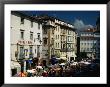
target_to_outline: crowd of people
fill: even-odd
[[[43,66],[40,64],[35,67],[31,70],[33,70],[33,72],[28,72],[26,73],[26,77],[77,77],[90,76],[88,77],[95,76],[100,76],[100,64],[98,63],[99,64],[92,62],[94,61],[89,61],[89,63],[86,59],[86,61],[74,62],[61,63],[60,65],[59,63],[52,65],[52,64],[48,66]]]

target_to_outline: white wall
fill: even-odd
[[[16,59],[15,56],[15,52],[17,49],[17,45],[15,45],[19,42],[17,41],[22,41],[22,39],[20,37],[20,29],[24,30],[24,39],[25,43],[27,41],[32,41],[33,49],[34,57],[37,57],[37,45],[43,45],[41,44],[43,43],[40,44],[38,40],[36,39],[37,37],[37,33],[40,33],[41,38],[41,42],[42,40],[42,25],[39,26],[41,26],[39,30],[38,27],[38,23],[34,22],[33,21],[33,26],[31,29],[31,24],[30,20],[26,19],[24,19],[24,24],[21,24],[21,20],[20,16],[12,15],[11,16],[11,33],[10,31],[11,35],[10,33],[11,37],[11,56],[13,57],[11,57],[14,61]],[[28,54],[29,52],[29,44],[27,43],[24,45],[24,49],[28,49]],[[30,31],[33,32],[33,40],[30,40]],[[40,51],[42,54],[42,46],[40,47]],[[24,56],[27,58],[29,58],[29,54],[28,56]],[[35,48],[36,50],[36,55],[35,52]],[[35,38],[35,43],[34,41]]]

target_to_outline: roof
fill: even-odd
[[[43,14],[36,17],[36,18],[42,22],[46,23],[46,21],[50,20],[54,22],[56,21],[54,20],[56,20],[69,24],[73,26],[73,25],[67,22],[62,20],[55,17],[49,16],[45,14]],[[70,26],[63,24],[65,25],[59,24],[61,27],[66,27],[64,28],[69,29],[75,31],[76,29],[72,27],[68,27]],[[45,26],[45,25],[44,24],[44,26]]]
[[[31,19],[29,20],[33,21],[41,23],[43,23],[34,17],[32,16],[30,16],[25,14],[20,11],[11,11],[11,14],[17,15],[18,17],[18,15],[24,18]]]
[[[96,31],[96,29],[94,28],[87,28],[89,29],[85,29],[80,32],[83,32],[92,33]]]

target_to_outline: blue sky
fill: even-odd
[[[53,16],[58,17],[58,18],[69,22],[73,24],[75,24],[73,23],[77,20],[80,20],[82,22],[86,25],[90,25],[95,26],[96,24],[97,17],[100,17],[100,11],[25,11],[26,14],[30,15],[34,15],[47,14],[51,16]]]

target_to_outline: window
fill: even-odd
[[[40,29],[40,23],[38,23],[38,29]]]
[[[21,35],[21,39],[24,39],[24,31],[23,30],[20,31],[21,33],[20,37]]]
[[[31,21],[31,29],[33,26],[33,21]]]
[[[58,46],[59,48],[59,44],[58,42]]]
[[[25,56],[27,56],[28,50],[29,49],[24,49]]]
[[[47,34],[47,29],[44,29],[44,34]]]
[[[58,38],[59,40],[59,36],[58,34]]]
[[[32,46],[30,46],[30,54],[32,54]]]
[[[33,32],[30,32],[30,39],[33,40]]]
[[[62,35],[61,37],[61,42],[62,40]]]
[[[70,35],[71,33],[72,32],[68,30],[68,34]]]
[[[39,41],[40,39],[40,33],[37,33],[38,39]]]
[[[69,35],[68,37],[68,41],[70,42],[71,41],[71,37]]]
[[[24,24],[24,19],[25,18],[21,17],[21,24]]]
[[[68,48],[70,49],[71,48],[71,44],[68,44]]]
[[[57,44],[56,42],[56,46],[57,48]]]
[[[57,32],[57,28],[56,26],[56,30]]]
[[[57,40],[57,36],[56,34],[56,38]]]
[[[20,47],[20,54],[19,59],[23,59],[24,57],[24,47]]]
[[[40,46],[38,44],[37,49],[37,53],[41,52],[40,51]]]
[[[61,42],[61,50],[63,48],[63,44]]]
[[[89,51],[89,48],[87,48],[87,51]]]
[[[43,41],[45,46],[47,43],[47,38],[42,39],[45,41]]]
[[[35,48],[35,52],[36,54],[36,50]]]
[[[33,47],[31,45],[30,47],[29,50],[30,48],[29,54],[29,58],[33,58]]]
[[[54,34],[54,29],[52,29],[52,34]]]
[[[83,46],[83,43],[82,44]]]
[[[91,45],[93,44],[92,42]]]
[[[59,25],[58,27],[58,33],[59,31]]]
[[[63,49],[66,47],[64,43],[63,45]]]
[[[53,45],[54,43],[54,39],[52,37],[51,42]]]

